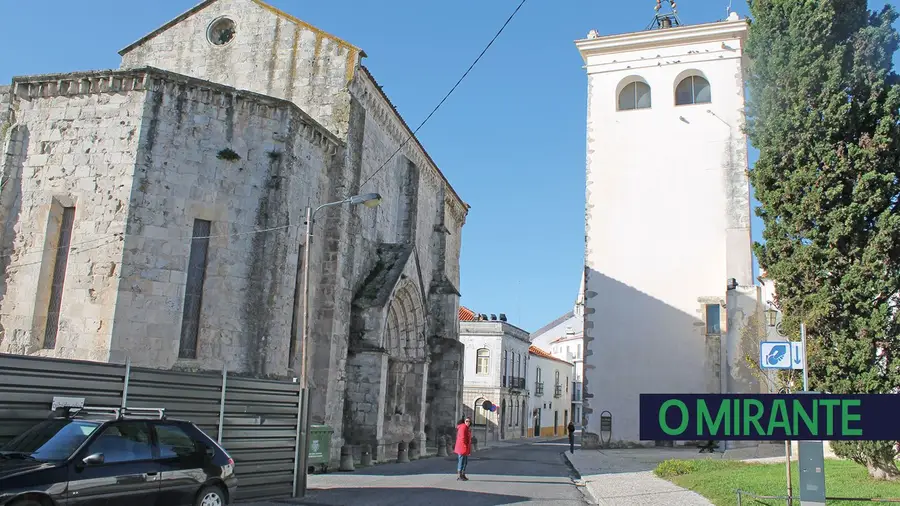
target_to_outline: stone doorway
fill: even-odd
[[[359,333],[348,352],[347,365],[348,373],[346,399],[344,407],[345,426],[343,431],[348,444],[373,444],[373,458],[379,461],[396,458],[399,443],[415,440],[420,449],[425,447],[426,392],[428,373],[428,356],[425,332],[425,310],[420,289],[408,278],[400,280],[395,289],[382,295],[384,301],[372,305],[356,314],[351,328]]]

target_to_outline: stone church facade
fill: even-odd
[[[336,206],[318,213],[310,253],[310,376],[312,421],[334,427],[333,458],[343,444],[375,444],[377,458],[385,458],[398,442],[416,439],[420,444],[453,427],[461,411],[463,345],[459,341],[457,318],[461,232],[468,210],[364,66],[360,49],[257,0],[206,0],[120,52],[120,70],[20,77],[0,91],[0,224],[0,352],[131,364],[165,369],[220,370],[261,377],[293,377],[299,372],[305,209],[370,191],[384,196],[380,207]]]

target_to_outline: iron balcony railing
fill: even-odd
[[[555,387],[554,393],[554,397],[557,398],[561,397],[562,393],[562,385],[560,384],[556,384]]]
[[[525,390],[525,378],[515,377],[509,377],[509,388],[514,389]]]
[[[535,385],[535,396],[543,396],[544,384],[543,382],[536,382]]]

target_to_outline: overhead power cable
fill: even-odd
[[[385,160],[383,164],[370,175],[360,186],[361,188],[383,169],[387,165],[389,161],[393,159],[427,122],[443,104],[466,77],[503,31],[524,4],[526,0],[522,0],[517,7],[482,51],[456,83],[437,105],[405,141]]]

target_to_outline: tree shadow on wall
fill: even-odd
[[[312,506],[318,505],[337,506],[355,506],[363,503],[367,506],[395,506],[399,504],[420,504],[482,506],[496,506],[520,503],[531,499],[527,497],[510,495],[437,488],[427,488],[423,487],[411,488],[389,487],[381,488],[370,488],[340,488],[321,490],[311,490],[300,504]],[[284,504],[299,504],[294,502]]]

